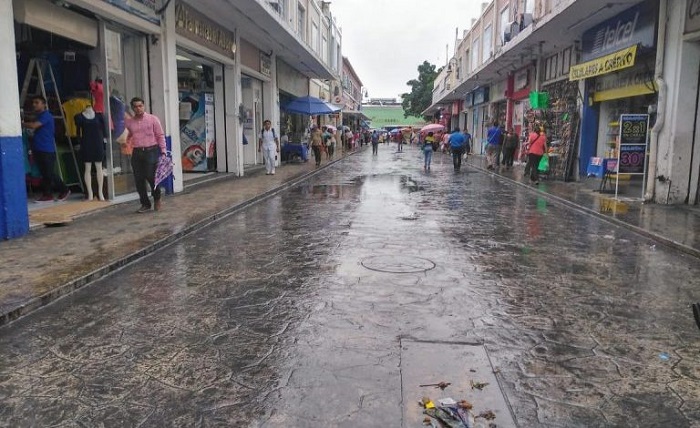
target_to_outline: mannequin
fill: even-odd
[[[105,155],[104,146],[105,123],[102,115],[96,113],[92,106],[88,106],[83,111],[75,116],[75,122],[78,129],[78,135],[80,139],[80,154],[85,166],[84,178],[85,182],[86,196],[88,200],[93,200],[94,196],[92,186],[92,166],[94,163],[98,187],[97,195],[100,202],[105,200],[102,192],[104,180],[102,164]]]

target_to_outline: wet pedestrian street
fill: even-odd
[[[511,411],[496,413],[495,426],[546,427],[700,427],[700,336],[688,305],[700,298],[700,262],[590,216],[547,201],[535,191],[466,167],[454,174],[449,158],[437,154],[430,174],[423,173],[420,153],[412,146],[399,155],[383,144],[374,158],[368,150],[337,163],[305,183],[236,214],[0,330],[0,426],[17,427],[422,427],[422,416],[413,395],[456,395],[456,390],[419,389],[411,380],[427,369],[440,369],[449,379],[420,379],[425,383],[495,377],[485,389],[504,398]],[[488,373],[469,358],[446,362],[439,358],[462,348],[481,348],[487,354]],[[486,410],[476,389],[467,397],[478,410]]]

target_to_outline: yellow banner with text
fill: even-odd
[[[635,63],[637,51],[637,46],[635,45],[607,55],[603,56],[587,62],[571,66],[569,78],[570,81],[575,81],[593,77],[621,70],[627,68],[632,67]]]

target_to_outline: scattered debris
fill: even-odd
[[[457,403],[455,400],[449,397],[445,398],[443,398],[438,400],[439,403],[441,407],[452,406],[456,405]]]
[[[474,389],[483,390],[487,385],[488,387],[489,383],[479,382],[475,382],[472,380],[470,380],[470,384],[472,389]]]
[[[671,357],[668,353],[664,352],[663,352],[659,354],[659,358],[663,361],[668,361],[672,358]]]
[[[458,405],[458,407],[464,409],[468,410],[472,410],[473,409],[473,405],[469,402],[466,400],[461,400],[457,403]]]
[[[422,398],[421,405],[426,409],[430,409],[435,408],[435,404],[433,403],[429,397],[425,396]]]
[[[445,390],[449,385],[450,387],[451,383],[442,381],[438,383],[428,384],[423,384],[418,386],[421,387],[429,387],[433,386],[442,390]]]
[[[495,413],[493,411],[489,410],[484,412],[483,412],[476,416],[476,418],[483,418],[487,420],[494,420],[496,417]]]
[[[476,370],[474,369],[470,369],[470,372],[475,373],[476,373]]]

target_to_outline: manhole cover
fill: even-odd
[[[364,258],[360,263],[366,268],[374,271],[390,273],[415,273],[424,272],[435,268],[436,264],[432,261],[425,258],[413,256],[376,256]]]

